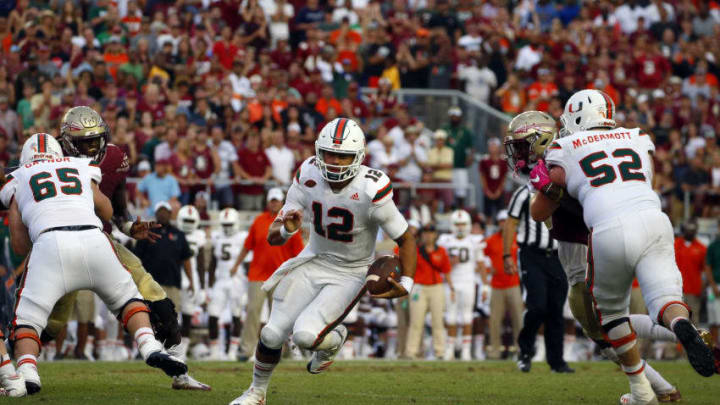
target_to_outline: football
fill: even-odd
[[[384,293],[391,290],[393,286],[386,280],[391,275],[395,280],[399,282],[401,278],[401,264],[399,258],[394,255],[386,255],[378,258],[369,267],[366,277],[366,285],[369,292],[374,295]]]

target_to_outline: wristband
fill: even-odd
[[[284,224],[283,224],[280,229],[280,233],[281,237],[285,240],[289,239],[291,236],[298,232],[299,228],[297,229],[293,232],[292,233],[288,232]]]
[[[409,293],[410,293],[413,287],[414,283],[414,282],[413,278],[406,276],[402,276],[399,284],[402,285],[405,290]]]
[[[131,236],[131,230],[134,223],[132,222],[134,221],[127,221],[122,225],[121,230],[125,235]]]

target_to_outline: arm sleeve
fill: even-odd
[[[5,208],[9,208],[13,197],[15,193],[17,185],[17,181],[10,173],[6,178],[6,183],[0,189],[0,201]]]
[[[302,190],[295,180],[290,187],[287,193],[284,205],[278,215],[280,217],[286,212],[293,210],[302,210],[304,206],[304,194]]]
[[[407,230],[408,225],[405,219],[399,211],[392,199],[388,199],[384,204],[372,207],[372,210],[370,214],[371,218],[379,224],[383,230],[391,239],[396,240]]]
[[[548,166],[553,165],[561,167],[567,171],[564,160],[564,150],[561,144],[555,141],[550,144],[547,149],[545,155],[545,160]]]

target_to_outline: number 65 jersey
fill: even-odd
[[[13,198],[16,200],[24,223],[28,228],[30,238],[34,242],[45,229],[64,226],[93,225],[102,229],[102,223],[95,213],[93,194],[91,183],[94,181],[99,184],[102,178],[101,172],[97,164],[89,159],[70,157],[64,157],[50,160],[38,160],[24,164],[7,176],[7,181],[0,191],[0,201],[9,208]]]
[[[546,161],[549,166],[555,165],[564,168],[568,194],[580,201],[584,210],[584,220],[588,228],[592,228],[607,220],[647,209],[661,209],[659,198],[652,188],[652,159],[649,153],[654,152],[655,148],[649,136],[638,129],[617,128],[612,130],[600,130],[582,131],[553,141],[546,151]]]
[[[342,267],[367,267],[374,258],[375,245],[380,227],[393,240],[398,238],[407,230],[408,224],[393,202],[392,186],[389,177],[381,171],[361,166],[356,176],[340,191],[334,192],[315,164],[315,158],[311,157],[305,161],[297,171],[287,195],[285,204],[278,217],[291,210],[302,210],[304,219],[311,223],[309,242],[298,257],[307,257],[318,256]]]

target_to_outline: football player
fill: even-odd
[[[560,200],[560,205],[553,213],[550,231],[553,238],[558,240],[559,250],[559,258],[568,278],[570,289],[568,299],[571,312],[575,318],[581,325],[586,335],[596,343],[606,357],[618,363],[618,358],[611,344],[605,340],[600,324],[593,307],[592,298],[585,282],[585,276],[587,265],[587,243],[589,234],[582,217],[582,208],[576,200],[566,194]],[[554,138],[562,135],[556,133],[555,119],[546,114],[533,111],[528,111],[517,116],[508,127],[508,134],[505,141],[507,146],[512,145],[508,150],[510,165],[514,168],[526,166],[534,168],[546,151],[546,147]],[[638,337],[656,340],[675,341],[675,336],[671,331],[653,324],[650,316],[637,314],[629,316],[630,322]],[[681,398],[680,392],[647,363],[645,372],[660,402],[675,402]],[[537,208],[538,200],[536,195],[530,202],[531,213]]]
[[[637,278],[650,314],[660,324],[673,331],[686,350],[689,362],[699,374],[708,377],[715,373],[713,353],[690,320],[688,307],[682,300],[682,279],[674,257],[673,229],[669,219],[661,210],[659,198],[652,188],[654,144],[648,135],[637,128],[616,127],[614,102],[604,93],[596,90],[584,90],[574,94],[567,102],[561,119],[565,136],[559,137],[549,146],[545,156],[549,169],[541,159],[531,172],[531,183],[539,192],[531,214],[538,219],[548,218],[557,207],[563,194],[567,193],[582,204],[584,222],[589,230],[587,284],[606,338],[613,346],[623,369],[629,378],[631,393],[621,396],[621,404],[644,404],[657,402],[656,395],[644,371],[646,363],[641,359],[636,342],[636,333],[629,321],[629,296],[633,278]]]
[[[126,181],[130,166],[127,155],[118,147],[110,143],[110,128],[98,113],[88,106],[80,106],[69,109],[62,118],[59,141],[66,156],[89,158],[99,162],[102,180],[99,186],[102,193],[110,199],[114,211],[111,221],[103,221],[103,230],[109,235],[112,229],[112,222],[124,234],[137,240],[147,239],[156,240],[160,237],[151,230],[160,225],[136,219],[134,222],[127,208]],[[113,246],[125,268],[129,271],[137,287],[151,310],[150,317],[159,339],[167,349],[180,343],[180,331],[174,306],[162,288],[144,268],[140,260],[122,244],[111,238]],[[47,326],[42,335],[42,341],[52,340],[63,329],[71,314],[75,300],[76,293],[70,293],[58,302],[52,312]],[[174,379],[172,388],[206,390],[206,385],[199,383],[186,374]]]
[[[379,228],[398,243],[403,275],[399,283],[389,276],[392,289],[376,298],[393,298],[407,295],[412,288],[417,256],[415,240],[409,231],[407,223],[394,204],[391,180],[382,172],[362,165],[365,154],[365,135],[357,123],[347,118],[336,118],[324,126],[315,143],[316,155],[306,160],[297,171],[287,195],[285,205],[269,229],[268,240],[273,245],[283,244],[291,235],[299,231],[303,217],[308,218],[311,224],[309,243],[298,256],[285,262],[262,287],[267,291],[275,288],[269,322],[262,328],[256,352],[252,386],[230,404],[237,405],[264,404],[268,385],[273,370],[279,362],[283,343],[292,332],[293,342],[300,348],[314,352],[307,366],[308,373],[317,374],[329,368],[347,336],[347,329],[342,324],[343,319],[366,291],[364,287],[367,270],[373,258]]]
[[[149,320],[148,309],[131,277],[121,263],[108,235],[102,232],[102,221],[111,220],[112,208],[110,201],[99,189],[101,173],[97,163],[90,159],[64,157],[59,142],[47,134],[35,134],[26,141],[21,152],[20,167],[8,176],[9,181],[0,190],[0,201],[10,208],[9,217],[12,248],[18,254],[29,254],[22,282],[17,297],[11,335],[19,373],[23,375],[28,393],[35,394],[42,388],[36,365],[41,344],[39,336],[55,303],[66,293],[86,288],[98,294],[134,337],[141,355],[149,366],[159,368],[172,377],[187,373],[187,366],[181,361],[163,352],[163,345],[156,339]]]
[[[239,214],[234,208],[225,208],[219,214],[220,230],[212,231],[211,240],[213,252],[209,272],[209,284],[210,288],[208,310],[211,359],[216,360],[223,360],[225,352],[229,360],[236,360],[240,339],[241,326],[240,321],[242,309],[242,299],[247,289],[247,278],[244,271],[238,271],[239,267],[233,267],[243,247],[248,232],[239,229]],[[227,351],[221,349],[219,340],[218,319],[229,305],[232,319],[232,329],[229,347]]]
[[[475,283],[475,275],[480,274],[482,278],[482,284],[487,286],[487,280],[485,275],[484,256],[481,249],[470,235],[472,223],[470,215],[465,210],[457,210],[452,212],[450,217],[451,233],[440,235],[437,244],[445,248],[449,254],[452,265],[451,276],[454,292],[449,289],[446,293],[447,300],[446,309],[446,323],[448,330],[448,340],[444,356],[445,361],[455,359],[455,350],[458,328],[462,331],[461,350],[461,360],[468,361],[472,359],[471,349],[472,345],[472,330],[473,312],[476,294]]]
[[[204,281],[205,277],[204,264],[201,254],[207,242],[207,236],[204,230],[199,229],[200,221],[200,216],[198,211],[193,205],[185,205],[179,211],[177,217],[177,224],[179,229],[185,233],[188,244],[193,255],[190,260],[191,270],[193,277],[193,284],[201,287],[195,294],[190,288],[190,281],[183,271],[182,274],[181,286],[181,316],[182,320],[181,331],[181,342],[176,349],[178,357],[184,360],[186,357],[190,342],[190,330],[192,318],[196,311],[196,308],[204,302]]]

